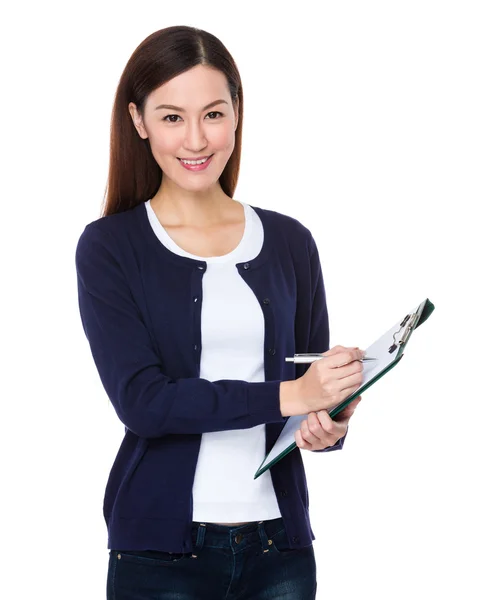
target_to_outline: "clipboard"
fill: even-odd
[[[363,382],[359,389],[335,407],[329,410],[327,414],[332,418],[342,411],[345,407],[382,377],[400,362],[404,355],[404,351],[413,331],[428,319],[435,307],[427,297],[418,307],[408,313],[387,332],[365,350],[366,355],[374,357],[379,360],[363,363]],[[297,447],[295,440],[295,433],[300,427],[301,422],[306,419],[308,415],[299,415],[289,417],[277,439],[255,474],[254,479],[258,477]]]

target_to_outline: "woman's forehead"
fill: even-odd
[[[208,103],[218,99],[223,99],[227,101],[229,97],[227,81],[225,75],[220,71],[202,65],[198,65],[182,73],[181,73],[154,90],[150,95],[150,100],[159,104],[161,103],[172,104],[187,110],[201,110]]]

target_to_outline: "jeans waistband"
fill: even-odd
[[[192,521],[192,531],[193,543],[199,548],[204,546],[222,548],[229,547],[240,550],[251,544],[262,542],[264,547],[268,539],[284,529],[284,523],[282,517],[264,521],[256,521],[237,526],[224,525],[220,525],[213,523],[203,523]]]

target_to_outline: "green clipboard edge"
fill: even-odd
[[[359,396],[398,364],[404,355],[404,350],[410,338],[410,334],[418,327],[427,320],[435,308],[435,307],[428,298],[420,304],[418,308],[418,316],[415,321],[415,323],[411,329],[408,339],[400,348],[395,360],[391,363],[380,373],[371,380],[363,387],[350,396],[340,404],[327,413],[332,418],[338,414],[357,397]],[[269,463],[262,468],[259,468],[254,477],[256,479],[267,470],[282,459],[298,446],[295,441],[280,454]]]

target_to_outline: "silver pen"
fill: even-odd
[[[292,357],[286,357],[285,362],[292,362],[296,364],[302,364],[311,363],[322,358],[326,358],[320,353],[309,353],[305,354],[296,354]],[[358,360],[361,362],[374,361],[378,358],[367,357],[363,357],[365,358]]]

